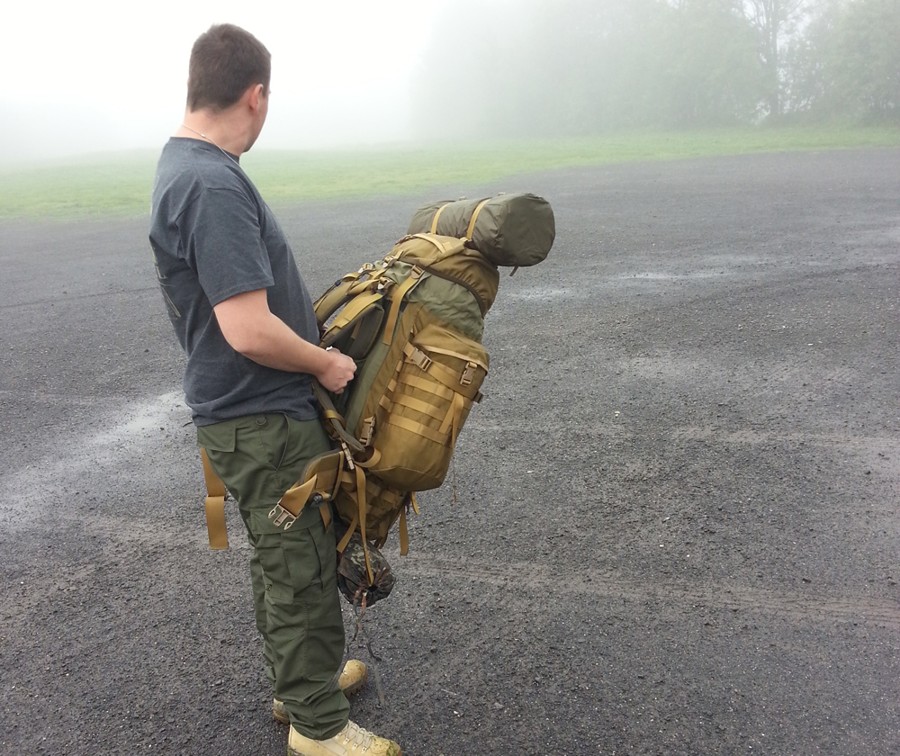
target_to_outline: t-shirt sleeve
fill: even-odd
[[[252,197],[241,190],[230,188],[206,188],[197,195],[183,219],[186,236],[183,248],[189,265],[195,270],[202,289],[213,306],[235,295],[273,286],[274,280],[268,255],[261,235],[259,209]]]

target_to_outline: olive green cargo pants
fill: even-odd
[[[336,582],[336,552],[333,526],[325,527],[318,507],[307,507],[289,530],[276,527],[267,515],[283,494],[295,482],[309,459],[331,448],[318,420],[301,422],[277,413],[235,419],[197,428],[198,444],[206,449],[211,464],[237,502],[253,549],[250,564],[257,627],[262,635],[267,669],[276,697],[282,699],[296,729],[308,737],[325,740],[340,731],[348,719],[349,704],[337,684],[344,651],[344,629]]]

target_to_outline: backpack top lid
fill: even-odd
[[[500,266],[531,266],[543,261],[551,249],[555,236],[555,221],[552,208],[544,198],[528,193],[513,193],[478,199],[434,202],[419,208],[414,214],[408,233],[431,233],[468,239],[473,247],[494,264]]]

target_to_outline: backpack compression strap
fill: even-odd
[[[476,207],[469,222],[465,237],[467,239],[471,241],[472,240],[475,227],[479,215],[484,206],[490,201],[490,197],[480,202]]]
[[[472,215],[464,238],[471,241],[476,223],[479,215],[484,206],[490,202],[492,198],[486,198],[479,203],[474,210]],[[439,219],[445,208],[454,203],[447,203],[438,208],[432,220],[432,224],[430,229],[430,233],[437,234]]]

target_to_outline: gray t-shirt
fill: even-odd
[[[301,278],[289,244],[270,209],[234,157],[207,142],[195,139],[171,138],[159,159],[152,197],[150,239],[161,289],[176,334],[187,355],[184,383],[185,397],[198,426],[251,414],[279,412],[302,421],[316,418],[317,412],[309,375],[276,370],[261,365],[235,352],[223,337],[212,309],[216,304],[243,292],[266,289],[270,310],[305,340],[318,344],[318,330],[310,296]]]

